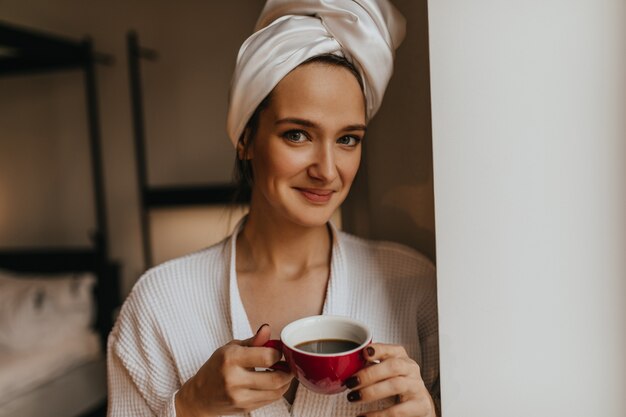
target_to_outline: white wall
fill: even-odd
[[[441,345],[442,390],[444,417],[592,416],[621,417],[626,415],[626,115],[626,2],[618,0],[487,1],[441,0],[429,2],[436,221]]]

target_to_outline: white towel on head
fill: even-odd
[[[257,22],[255,33],[248,38],[240,48],[231,87],[227,127],[228,134],[235,147],[249,119],[258,105],[289,72],[306,60],[315,56],[329,53],[343,56],[353,63],[363,78],[366,102],[366,117],[369,121],[379,109],[387,85],[392,73],[395,50],[403,40],[405,33],[405,19],[388,0],[268,0]]]

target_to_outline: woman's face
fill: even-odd
[[[252,206],[253,210],[263,210],[265,216],[281,216],[303,226],[313,226],[325,224],[347,195],[359,167],[361,155],[361,141],[365,133],[365,106],[363,94],[357,80],[351,72],[345,68],[324,63],[310,63],[298,67],[281,80],[272,92],[269,106],[261,112],[257,133],[250,146],[248,154],[254,175]]]

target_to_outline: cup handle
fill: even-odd
[[[268,341],[262,346],[272,348],[276,350],[282,354],[283,349],[283,345],[282,341],[276,339],[272,339]],[[284,361],[279,361],[270,367],[271,369],[284,372],[289,374],[291,371],[288,364]]]

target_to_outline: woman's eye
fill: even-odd
[[[292,142],[301,143],[299,142],[303,142],[308,139],[307,138],[303,131],[296,130],[292,130],[284,133],[283,136],[286,139]]]
[[[361,142],[361,138],[355,136],[347,135],[342,137],[337,140],[337,143],[348,146],[352,147],[356,146]]]

